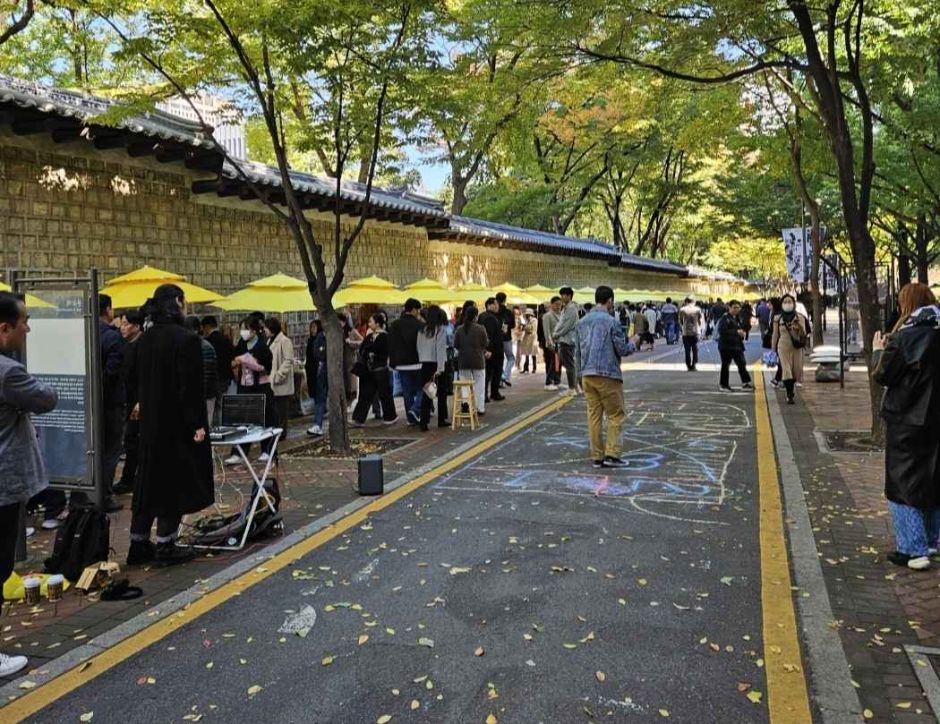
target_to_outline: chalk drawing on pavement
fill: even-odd
[[[472,462],[443,476],[433,487],[442,490],[474,490],[584,497],[601,504],[659,517],[708,524],[724,524],[711,514],[720,510],[727,497],[727,471],[742,438],[752,433],[752,423],[746,410],[731,404],[711,404],[705,411],[700,404],[628,399],[628,412],[623,434],[625,469],[592,469],[582,409],[571,406],[540,422],[518,436],[506,440]]]

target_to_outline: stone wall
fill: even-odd
[[[255,279],[278,271],[303,277],[297,253],[284,227],[259,203],[190,194],[191,181],[206,175],[186,170],[181,164],[162,164],[152,159],[132,159],[123,151],[97,151],[84,141],[57,146],[43,134],[19,138],[6,129],[0,133],[0,270],[13,267],[33,272],[84,271],[95,265],[106,278],[149,264],[185,275],[191,282],[226,294]],[[669,275],[611,268],[603,261],[429,239],[424,228],[370,222],[352,250],[346,273],[347,279],[376,274],[402,285],[426,276],[454,285],[472,281],[494,286],[507,281],[524,286],[539,283],[552,287],[568,284],[576,288],[606,283],[617,287],[690,290],[700,294],[728,295],[728,287]],[[315,229],[329,240],[333,221],[326,215],[313,216]]]

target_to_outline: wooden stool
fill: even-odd
[[[471,430],[475,430],[478,425],[478,420],[474,390],[474,384],[472,380],[468,380],[458,379],[453,382],[454,404],[454,409],[452,415],[452,430],[456,430],[461,428],[464,421],[468,422]],[[463,412],[463,404],[468,404],[468,412]],[[462,390],[466,390],[468,393],[465,400]]]

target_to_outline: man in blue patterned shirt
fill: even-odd
[[[621,359],[635,352],[637,339],[630,341],[626,340],[623,329],[613,315],[614,305],[614,292],[609,286],[598,286],[595,292],[595,306],[576,325],[577,342],[575,346],[577,368],[587,405],[590,444],[594,468],[619,468],[628,465],[620,457],[622,447],[621,432],[625,418],[622,374],[620,369]],[[607,418],[606,445],[602,435],[602,424],[605,414]]]

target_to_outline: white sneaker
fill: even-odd
[[[62,523],[62,519],[58,518],[44,519],[41,525],[42,529],[47,530],[54,530],[58,528]]]
[[[544,387],[545,390],[551,391],[555,391],[558,389],[557,385],[550,384],[546,384]]]
[[[25,534],[27,538],[32,537],[35,533],[35,528],[31,526],[27,526],[29,527],[26,527]]]
[[[238,454],[234,454],[224,460],[225,464],[230,466],[239,464],[242,462],[242,458]]]
[[[796,382],[795,385],[795,387],[800,388],[804,387],[802,382]]]
[[[322,428],[318,425],[313,425],[306,430],[307,434],[313,436],[318,436],[322,435]]]
[[[28,659],[24,656],[11,656],[0,653],[0,677],[5,677],[16,673],[26,667],[28,663]]]
[[[258,462],[267,462],[270,458],[269,454],[265,452],[264,452],[257,458]]]
[[[929,556],[922,556],[920,557],[910,559],[907,563],[908,568],[915,570],[924,570],[930,567],[931,563]]]

